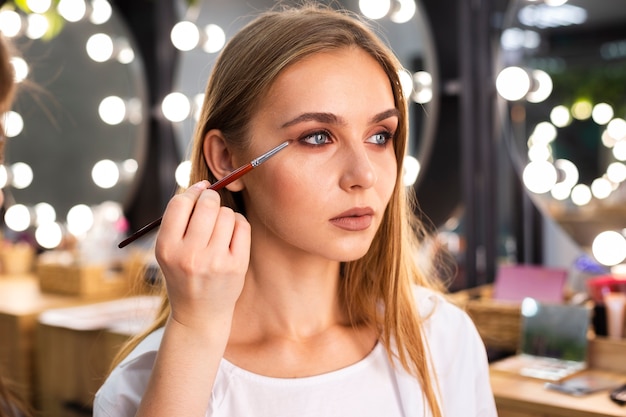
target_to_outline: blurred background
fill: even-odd
[[[371,20],[405,65],[405,80],[410,87],[411,139],[405,183],[416,190],[424,219],[429,220],[459,267],[452,287],[463,288],[492,281],[499,262],[568,265],[582,253],[608,268],[621,263],[626,257],[624,187],[626,153],[624,92],[625,16],[619,0],[480,1],[346,0],[332,4],[361,13]],[[258,10],[273,6],[274,1],[190,1],[25,0],[3,2],[0,14],[0,29],[15,45],[20,57],[14,61],[22,87],[12,111],[4,115],[8,147],[0,179],[8,198],[3,209],[3,234],[7,243],[28,242],[38,253],[82,245],[85,257],[116,256],[115,250],[93,252],[94,241],[112,242],[159,216],[178,185],[187,186],[188,164],[185,159],[208,73],[223,44]]]
[[[5,201],[0,213],[0,368],[18,384],[23,397],[51,416],[90,415],[89,403],[118,345],[141,328],[128,312],[140,305],[143,319],[153,313],[154,299],[144,297],[132,304],[87,307],[94,302],[146,295],[158,279],[151,251],[154,233],[121,250],[116,246],[124,237],[162,215],[165,205],[178,188],[188,186],[189,168],[187,157],[206,82],[216,58],[228,39],[257,13],[278,3],[272,0],[0,0],[0,31],[16,47],[13,63],[19,88],[13,108],[2,116],[7,151],[0,172]],[[416,191],[420,216],[434,234],[423,241],[423,263],[439,252],[441,264],[424,266],[447,273],[450,291],[474,299],[480,294],[467,291],[490,288],[505,265],[521,265],[566,271],[567,302],[593,301],[601,307],[605,291],[626,293],[626,1],[620,0],[335,0],[326,3],[362,14],[400,58],[410,114],[410,142],[405,161],[404,184]],[[497,325],[496,338],[489,339],[477,315],[472,316],[488,346],[515,350],[520,316],[519,305],[511,309],[497,304],[488,312],[489,319],[511,317],[512,322]],[[596,307],[594,329],[599,332],[607,317]],[[86,310],[49,312],[52,308],[82,305]],[[140,275],[142,288],[130,284]],[[513,337],[502,344],[503,334]]]

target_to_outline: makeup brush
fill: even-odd
[[[267,160],[286,147],[291,141],[285,141],[267,152],[256,158],[247,164],[236,169],[221,179],[210,185],[208,188],[216,191],[223,188],[232,182],[238,179]],[[148,233],[160,225],[162,221],[162,217],[160,217],[140,229],[118,244],[118,248],[122,248]]]

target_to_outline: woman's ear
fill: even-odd
[[[216,129],[210,129],[205,135],[203,145],[203,154],[206,162],[210,170],[216,177],[219,180],[233,171],[236,167],[234,163],[234,157],[227,145],[225,140],[220,130]],[[226,186],[227,190],[234,192],[241,191],[244,187],[243,183],[239,178]]]

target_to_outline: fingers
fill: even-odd
[[[207,181],[202,181],[193,185],[182,193],[175,196],[171,199],[166,208],[163,217],[157,241],[169,241],[182,240],[187,229],[189,221],[198,199],[204,190],[206,190],[209,184]]]
[[[238,251],[249,245],[249,225],[246,220],[241,214],[237,214],[231,209],[220,205],[221,201],[218,193],[207,189],[209,182],[203,181],[190,187],[184,192],[173,197],[165,210],[157,242],[168,242],[167,245],[178,244],[184,244],[197,249],[209,247],[215,252],[220,251],[225,252],[231,250],[231,240],[236,239],[235,246]]]
[[[240,257],[248,258],[250,249],[250,226],[246,219],[240,214],[224,207],[219,216],[219,221],[215,226],[208,248],[211,252],[223,250],[227,251],[224,255],[234,254]],[[229,242],[228,246],[223,245],[223,242]]]
[[[204,190],[198,197],[185,230],[183,238],[188,242],[199,247],[206,247],[214,232],[215,227],[223,222],[231,223],[233,222],[221,213],[227,208],[221,207],[221,200],[219,194],[212,190]]]
[[[250,225],[243,215],[239,213],[235,213],[235,228],[233,232],[230,249],[232,254],[237,254],[245,259],[249,259],[250,255],[251,239],[251,229]],[[247,263],[245,267],[247,270]]]

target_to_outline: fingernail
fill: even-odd
[[[192,185],[193,188],[202,189],[206,189],[206,181],[204,180],[202,180]]]

